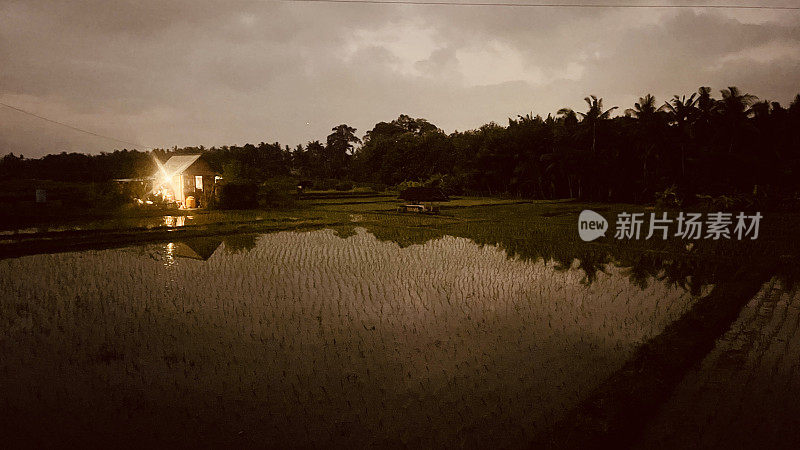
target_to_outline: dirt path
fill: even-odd
[[[638,448],[800,448],[800,347],[800,289],[786,289],[778,281],[773,280],[763,286],[759,292],[743,309],[737,320],[703,361],[699,368],[690,372],[678,386],[668,402],[663,406],[656,420],[649,425]]]

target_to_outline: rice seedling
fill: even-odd
[[[642,284],[633,283],[627,270],[605,263],[589,285],[578,261],[566,266],[550,260],[523,258],[495,245],[479,245],[467,238],[443,235],[405,246],[378,238],[360,227],[344,238],[332,230],[272,233],[242,243],[227,242],[206,261],[177,258],[170,244],[134,249],[39,255],[0,261],[0,372],[3,388],[2,399],[15,434],[52,443],[66,439],[121,440],[186,443],[287,443],[298,446],[406,444],[416,446],[507,446],[525,442],[552,424],[604,378],[619,368],[637,347],[684,313],[699,298],[676,285],[650,277]]]

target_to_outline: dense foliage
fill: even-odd
[[[334,128],[325,143],[314,141],[291,149],[277,143],[213,148],[191,147],[152,151],[162,161],[174,154],[203,152],[210,163],[225,179],[261,182],[271,178],[291,175],[306,180],[348,180],[387,186],[416,183],[439,187],[449,194],[510,195],[537,198],[575,197],[588,200],[641,202],[695,199],[699,196],[742,195],[794,199],[800,191],[800,94],[787,109],[776,102],[762,101],[733,87],[721,90],[721,97],[715,99],[710,88],[701,87],[696,94],[677,96],[662,104],[648,94],[616,118],[611,115],[617,107],[605,108],[601,97],[586,97],[587,111],[579,112],[566,108],[546,117],[527,115],[509,119],[507,127],[492,122],[475,130],[447,134],[424,119],[401,115],[394,121],[377,123],[361,140],[355,135],[356,129],[343,124]],[[0,161],[0,176],[7,178],[29,178],[78,181],[94,181],[145,176],[155,171],[151,156],[144,152],[123,150],[95,155],[60,153],[33,160],[8,154]]]

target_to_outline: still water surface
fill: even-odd
[[[590,284],[576,262],[572,267],[508,256],[504,249],[450,236],[404,247],[359,229],[346,239],[329,230],[206,239],[123,249],[31,256],[0,261],[0,300],[3,401],[19,417],[22,433],[31,419],[42,436],[64,426],[82,433],[182,441],[190,436],[220,443],[286,442],[295,445],[365,445],[395,443],[431,446],[517,446],[544,430],[622,364],[640,344],[678,318],[699,299],[683,289],[651,277],[646,284],[632,282],[628,269],[607,265]]]

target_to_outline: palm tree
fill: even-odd
[[[720,112],[727,127],[730,138],[729,147],[729,153],[733,151],[735,141],[737,141],[746,125],[747,119],[753,114],[752,105],[759,99],[755,96],[740,92],[738,88],[733,86],[726,89],[721,90],[722,100],[718,102],[717,107]]]
[[[648,160],[660,141],[659,136],[662,122],[660,120],[663,115],[660,107],[656,107],[656,100],[654,96],[647,93],[644,97],[640,97],[633,109],[626,109],[626,115],[635,118],[638,122],[637,132],[639,143],[642,147],[642,180],[646,187],[647,181],[647,170]]]
[[[688,124],[695,116],[697,112],[696,103],[697,105],[699,99],[695,97],[698,95],[694,93],[687,99],[685,95],[681,96],[675,95],[670,102],[667,102],[660,108],[669,114],[671,121],[679,126]]]
[[[771,112],[772,104],[767,100],[754,103],[751,107],[754,119],[759,121],[768,119]]]
[[[584,99],[589,106],[587,113],[578,113],[584,119],[583,122],[588,124],[591,128],[592,132],[592,152],[596,154],[596,131],[598,122],[608,119],[612,111],[618,108],[617,106],[612,107],[607,110],[603,111],[603,102],[602,98],[598,99],[594,94]]]
[[[639,102],[635,103],[634,108],[625,110],[626,114],[643,121],[648,121],[653,119],[662,108],[655,108],[656,100],[654,96],[650,94],[646,94],[645,96],[639,98]]]
[[[759,99],[756,96],[748,94],[742,94],[737,87],[732,86],[727,89],[721,90],[722,95],[722,99],[718,106],[724,115],[731,116],[746,117],[750,115],[752,111],[750,107]]]
[[[676,94],[670,102],[666,102],[661,108],[668,113],[671,122],[677,126],[681,141],[681,170],[682,176],[685,176],[685,148],[688,137],[688,126],[696,116],[698,111],[696,105],[699,99],[695,98],[696,94],[692,94],[688,99],[684,96],[680,97]]]
[[[562,108],[557,111],[557,116],[563,119],[565,125],[570,126],[577,124],[578,121],[576,112],[570,108]]]
[[[698,88],[698,96],[696,104],[698,111],[698,119],[706,123],[710,123],[711,118],[716,109],[717,100],[711,97],[711,88],[706,86]]]

